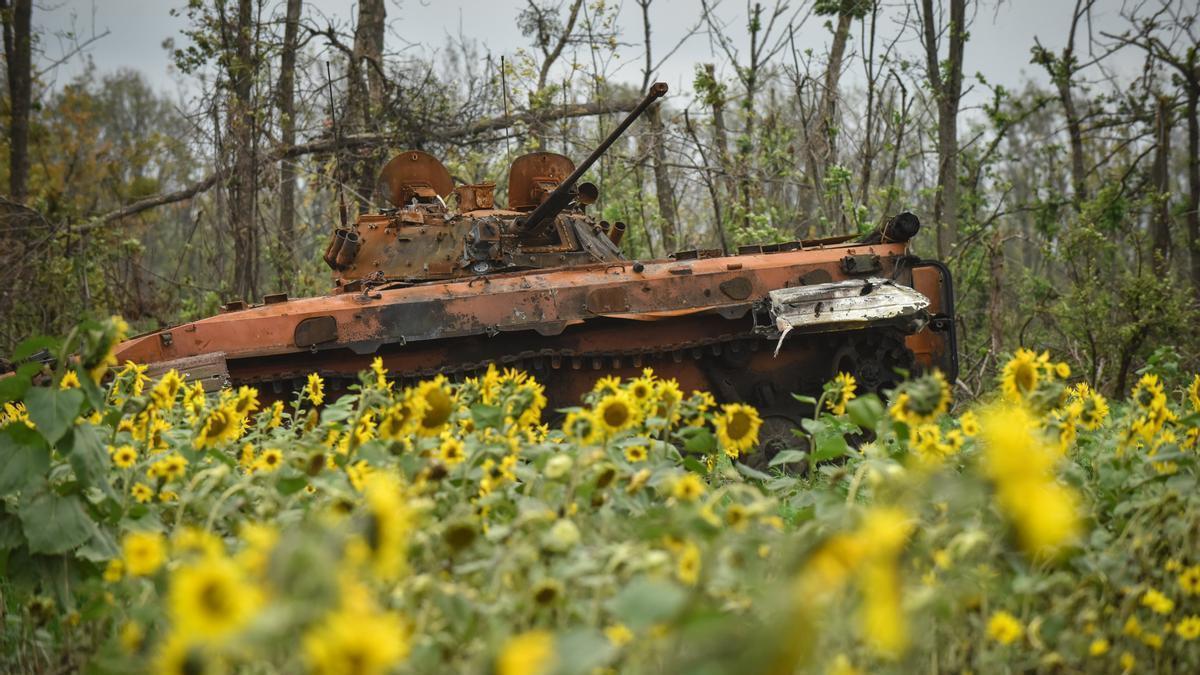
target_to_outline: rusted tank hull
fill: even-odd
[[[628,262],[510,274],[276,302],[231,312],[134,338],[120,346],[117,358],[152,364],[157,370],[175,366],[203,368],[214,384],[258,383],[266,394],[286,395],[311,371],[345,385],[377,355],[398,379],[416,379],[436,374],[465,375],[492,364],[531,369],[545,385],[553,405],[572,405],[600,373],[635,374],[646,365],[690,388],[711,390],[720,399],[750,401],[768,410],[794,408],[790,393],[815,390],[838,370],[854,371],[869,389],[891,382],[894,367],[938,367],[952,376],[956,368],[951,279],[942,266],[908,257],[904,244],[834,244],[800,248],[688,260]],[[871,325],[855,330],[787,337],[776,356],[777,339],[763,332],[763,302],[772,290],[878,276],[915,288],[929,299],[930,325],[913,334]]]

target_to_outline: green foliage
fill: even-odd
[[[1200,560],[1195,557],[1200,514],[1200,375],[1178,390],[1146,372],[1130,400],[1111,406],[1084,386],[1069,386],[1069,368],[1032,353],[1019,353],[1005,368],[999,393],[952,417],[946,380],[930,374],[902,384],[886,404],[873,394],[855,398],[853,380],[830,383],[816,409],[845,406],[844,416],[822,411],[803,425],[811,450],[780,453],[768,474],[743,466],[737,445],[759,431],[739,432],[733,417],[753,412],[740,404],[716,409],[704,394],[682,397],[675,382],[646,373],[634,380],[602,379],[558,429],[544,425],[541,386],[520,373],[493,371],[455,385],[440,378],[400,391],[379,364],[362,374],[349,395],[315,408],[316,383],[271,405],[250,388],[207,394],[170,373],[154,382],[133,365],[112,374],[96,400],[58,372],[0,418],[0,584],[7,613],[0,664],[9,672],[39,671],[53,664],[115,671],[189,672],[199,666],[285,673],[354,661],[370,672],[506,671],[516,661],[548,673],[576,673],[611,667],[626,672],[816,672],[851,666],[872,672],[911,672],[931,662],[952,671],[1024,672],[1048,667],[1116,673],[1139,665],[1186,672],[1200,666]],[[105,340],[64,340],[85,362],[105,361]],[[1176,374],[1175,358],[1163,351],[1154,368]],[[76,331],[112,336],[122,328],[112,323]],[[57,426],[75,400],[67,430],[42,428],[33,417]],[[808,466],[805,475],[780,473],[782,466]]]

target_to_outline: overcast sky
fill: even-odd
[[[171,8],[185,6],[185,0],[45,0],[35,11],[34,22],[48,33],[43,47],[49,60],[61,54],[65,48],[50,33],[75,28],[82,36],[109,32],[87,50],[101,74],[123,68],[139,69],[155,87],[166,93],[187,93],[189,81],[174,71],[162,42],[169,37],[184,44],[180,31],[186,19],[170,15]],[[1062,48],[1074,1],[1066,0],[982,0],[966,49],[965,72],[981,72],[988,80],[1014,88],[1029,75],[1044,83],[1046,79],[1040,68],[1030,65],[1029,50],[1036,34],[1047,48]],[[526,0],[388,0],[389,50],[412,42],[411,48],[433,53],[443,48],[451,37],[460,33],[478,41],[494,54],[511,53],[528,43],[516,26],[516,17]],[[699,0],[656,0],[652,6],[653,43],[658,56],[673,47],[699,19]],[[620,68],[613,79],[631,82],[640,81],[642,31],[639,9],[634,0],[607,0],[620,6],[619,38],[625,45],[618,50]],[[669,82],[673,93],[688,93],[695,63],[722,60],[713,56],[709,37],[702,32],[690,37],[662,68],[658,77]],[[824,50],[829,34],[821,18],[811,17],[796,32],[797,47]],[[1117,15],[1123,0],[1100,0],[1093,15],[1093,30],[1119,31],[1126,28]],[[353,20],[355,4],[349,1],[305,0],[305,4],[348,25]],[[731,35],[744,35],[745,3],[738,0],[718,2],[718,13],[729,23]],[[57,83],[66,82],[83,67],[78,58],[56,71]],[[1131,51],[1114,64],[1125,73],[1133,75],[1141,62]],[[910,33],[903,48],[910,57],[919,58],[918,46]],[[883,0],[891,16],[903,11],[904,0]],[[895,27],[881,24],[880,37],[895,35]],[[809,1],[792,0],[803,18]],[[851,83],[862,76],[856,66],[846,76]]]

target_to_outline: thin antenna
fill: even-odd
[[[342,228],[347,227],[347,212],[342,185],[338,170],[338,160],[341,143],[339,128],[336,117],[330,65],[330,61],[326,61],[327,81],[329,100],[329,110],[333,131],[335,143],[334,158],[335,162],[334,175],[338,198],[340,223]]]
[[[505,122],[510,125],[505,135],[506,147],[506,153],[511,153],[510,143],[511,131],[511,121],[509,118],[509,108],[508,93],[506,81],[505,57],[502,53],[500,61],[500,71],[502,87]]]

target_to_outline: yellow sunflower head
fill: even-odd
[[[178,568],[172,575],[169,586],[168,605],[173,625],[180,633],[204,639],[220,639],[235,633],[252,620],[260,604],[261,598],[257,588],[246,579],[241,569],[225,555],[210,555]]]
[[[594,416],[597,424],[606,434],[611,435],[634,426],[640,419],[639,411],[630,395],[623,392],[618,392],[604,397],[596,407]]]
[[[839,372],[832,382],[826,383],[824,392],[825,400],[825,407],[836,416],[845,414],[847,404],[854,399],[857,388],[857,383],[854,377],[850,373]]]
[[[415,427],[422,435],[435,436],[439,434],[449,422],[454,410],[454,403],[449,384],[444,376],[439,375],[437,378],[421,383],[413,393],[413,398],[420,402],[421,413]]]
[[[759,430],[762,424],[762,420],[756,409],[748,405],[740,403],[722,405],[722,412],[714,418],[714,425],[718,439],[722,448],[730,457],[735,458],[757,444]]]
[[[564,434],[579,445],[585,447],[596,442],[601,431],[593,413],[587,410],[578,410],[567,413],[562,427]]]
[[[1003,394],[1008,400],[1017,401],[1029,396],[1036,388],[1041,379],[1041,373],[1044,360],[1031,350],[1020,347],[1004,367],[1001,376],[1001,387]]]

